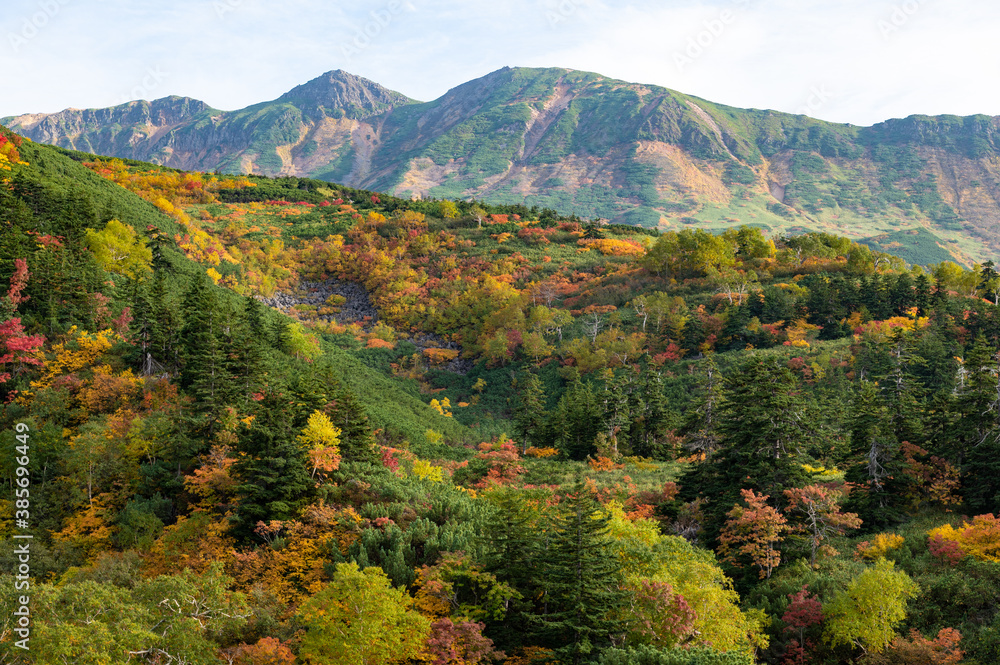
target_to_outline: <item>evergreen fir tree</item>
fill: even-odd
[[[733,350],[744,349],[751,338],[751,333],[747,328],[752,318],[748,306],[742,304],[729,309],[725,325],[721,333],[721,338],[725,342],[727,350]]]
[[[914,304],[918,307],[918,316],[926,316],[931,306],[932,292],[932,285],[929,277],[924,273],[920,273],[914,281]]]
[[[183,367],[181,373],[181,387],[195,398],[196,429],[203,429],[209,436],[214,431],[216,420],[230,400],[233,386],[224,349],[225,345],[221,337],[223,316],[217,296],[203,278],[195,278],[185,295],[183,305],[184,325],[181,331]]]
[[[888,344],[891,367],[888,373],[879,380],[883,400],[886,404],[890,427],[898,441],[916,442],[922,439],[922,407],[923,391],[912,370],[918,361],[913,352],[913,339],[902,329],[896,329]]]
[[[865,306],[875,320],[884,320],[891,317],[893,313],[885,278],[878,273],[865,277],[862,281],[859,295],[861,300],[861,304]]]
[[[955,358],[956,350],[953,343],[948,342],[939,329],[933,327],[919,338],[912,351],[910,374],[919,382],[919,389],[922,394],[929,396],[939,393],[950,393],[954,391],[958,365]]]
[[[983,335],[979,335],[966,356],[964,364],[965,373],[964,384],[956,401],[958,411],[952,439],[956,448],[955,453],[963,472],[963,494],[970,508],[977,513],[995,512],[1000,510],[1000,396],[1000,366],[995,349]]]
[[[909,309],[916,305],[916,297],[914,291],[914,282],[908,273],[902,273],[896,277],[891,287],[888,291],[889,305],[896,316],[906,316]]]
[[[232,474],[237,480],[238,505],[232,523],[232,534],[244,541],[251,541],[258,522],[291,519],[308,502],[315,490],[309,476],[305,449],[297,439],[294,427],[294,415],[290,407],[289,395],[269,390],[257,405],[250,429],[241,430],[235,449],[237,459],[232,468]]]
[[[535,633],[542,643],[553,648],[560,663],[575,665],[591,661],[602,650],[624,636],[625,628],[620,618],[627,597],[620,565],[610,547],[608,535],[609,515],[600,512],[601,506],[578,480],[572,493],[565,499],[551,525],[551,538],[542,560],[541,580],[544,591],[542,611],[534,616]]]
[[[377,461],[374,432],[369,419],[356,395],[348,388],[338,382],[331,389],[332,399],[323,409],[334,425],[341,429],[341,442],[339,446],[342,457],[345,461],[364,462],[373,462]]]
[[[490,623],[489,633],[500,648],[515,648],[524,644],[524,635],[530,632],[532,625],[530,620],[536,609],[534,600],[541,597],[541,544],[540,532],[533,526],[536,518],[524,490],[510,491],[500,490],[489,495],[495,510],[487,520],[487,528],[484,533],[487,554],[486,567],[500,582],[506,583],[520,595],[511,599],[507,611],[503,617]]]
[[[930,396],[924,405],[923,428],[924,437],[922,446],[932,453],[954,461],[959,460],[959,452],[961,448],[956,437],[957,414],[959,410],[956,385],[955,392],[939,391]]]
[[[676,454],[676,450],[666,450],[662,443],[667,434],[678,425],[679,416],[670,406],[665,394],[662,374],[658,371],[648,368],[642,374],[640,390],[633,392],[635,400],[630,406],[631,412],[637,416],[631,427],[630,444],[634,455],[659,459],[672,459]]]
[[[689,318],[684,324],[682,332],[683,340],[681,344],[687,357],[697,356],[701,354],[700,348],[707,338],[707,334],[703,323],[697,312],[692,312]]]
[[[630,399],[632,391],[630,376],[625,372],[620,372],[616,375],[613,370],[607,369],[605,375],[604,388],[600,395],[600,399],[602,410],[601,422],[605,439],[612,447],[611,453],[614,458],[619,454],[619,448],[622,442],[627,442],[632,422],[632,407],[635,401]]]
[[[252,394],[258,392],[267,381],[268,373],[266,366],[267,355],[264,337],[265,329],[264,307],[255,297],[246,297],[241,319],[235,334],[235,346],[231,373],[238,384],[244,406],[249,405]]]
[[[528,447],[539,443],[545,425],[546,413],[546,398],[543,386],[536,374],[528,373],[519,381],[515,382],[515,390],[513,416],[516,436],[520,439],[522,455]]]
[[[168,291],[163,272],[157,271],[151,283],[149,296],[152,315],[152,321],[149,328],[150,336],[150,354],[153,362],[163,366],[169,371],[177,371],[180,366],[180,346],[179,342],[181,323],[178,313],[179,306],[169,298]]]
[[[718,429],[719,421],[718,411],[722,397],[723,378],[716,365],[714,356],[710,354],[699,366],[698,395],[693,404],[686,412],[678,434],[685,437],[685,445],[696,453],[713,454],[718,447],[720,436]]]
[[[931,302],[930,309],[939,313],[943,313],[947,310],[949,301],[947,289],[941,282],[940,279],[935,279],[934,288],[931,298]]]
[[[549,429],[556,447],[573,460],[581,460],[594,453],[596,438],[601,429],[601,411],[599,402],[590,385],[576,377],[560,399],[549,420]]]
[[[155,364],[152,360],[153,330],[156,323],[152,303],[149,297],[149,291],[148,282],[139,285],[133,297],[131,310],[133,318],[130,324],[130,339],[135,346],[137,354],[136,363],[139,368],[140,374],[147,376],[154,374],[163,365]]]
[[[845,479],[858,485],[859,489],[852,492],[846,505],[847,510],[858,513],[867,529],[876,529],[897,523],[903,516],[904,495],[908,483],[902,471],[899,449],[900,442],[893,431],[891,410],[877,384],[863,379],[855,385],[851,408],[850,440],[851,462],[845,473]]]
[[[775,497],[781,497],[784,489],[806,485],[807,478],[801,464],[803,460],[800,447],[811,435],[807,404],[795,375],[783,364],[754,355],[724,380],[718,422],[720,449],[706,461],[692,468],[679,482],[684,490],[682,497],[693,500],[695,491],[709,499],[704,530],[709,542],[714,542],[725,520],[725,513],[740,500],[740,489],[749,489]]]

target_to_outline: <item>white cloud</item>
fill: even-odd
[[[594,71],[621,79],[664,86],[726,104],[796,112],[805,109],[825,120],[866,124],[913,113],[1000,114],[1000,91],[989,84],[1000,63],[1000,53],[994,47],[1000,16],[986,0],[697,0],[612,2],[596,0],[515,0],[511,2],[438,0],[353,0],[334,4],[313,0],[186,0],[134,2],[127,0],[7,0],[0,22],[0,66],[5,75],[5,94],[0,100],[0,115],[108,105],[137,90],[150,99],[172,94],[193,96],[220,108],[232,109],[271,99],[327,70],[342,68],[419,99],[430,100],[454,86],[505,65],[558,66]]]

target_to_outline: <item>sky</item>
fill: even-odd
[[[863,125],[913,114],[1000,115],[1000,47],[1000,7],[991,0],[674,0],[619,2],[591,0],[373,0],[368,2],[305,0],[5,0],[0,19],[0,116],[109,106],[131,100],[180,95],[200,99],[219,109],[232,110],[270,99],[327,71],[340,68],[426,102],[454,87],[505,66],[560,67],[589,71],[632,82],[655,84],[728,105],[802,113],[821,119]]]

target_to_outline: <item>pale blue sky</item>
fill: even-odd
[[[377,0],[373,2],[290,0],[5,0],[0,22],[0,71],[4,71],[0,116],[110,105],[135,98],[153,99],[173,94],[192,96],[227,111],[270,99],[326,71],[341,68],[423,101],[433,99],[452,87],[504,66],[555,66],[592,71],[630,81],[657,84],[730,105],[806,113],[823,119],[864,125],[913,113],[1000,114],[1000,48],[1000,6],[989,0],[695,0],[617,2],[593,0]]]

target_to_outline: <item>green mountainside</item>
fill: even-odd
[[[83,228],[102,226],[113,218],[147,233],[158,233],[157,256],[166,290],[173,293],[167,306],[179,306],[179,290],[204,272],[203,268],[185,258],[167,238],[186,231],[174,220],[140,197],[105,179],[51,147],[24,142],[20,147],[20,156],[32,166],[14,182],[14,188],[35,214],[26,213],[27,219],[37,218],[37,226],[24,223],[18,216],[26,211],[3,205],[2,218],[19,220],[25,228],[79,241]],[[434,428],[460,438],[464,429],[454,421],[436,417],[421,399],[414,384],[391,381],[357,357],[336,346],[326,349],[330,362],[338,368],[345,386],[356,392],[359,402],[374,422],[400,436],[420,439],[428,428]],[[44,326],[49,332],[62,330],[79,320],[80,312],[91,308],[86,292],[101,289],[97,283],[74,282],[70,278],[65,286],[66,292],[74,294],[58,303],[49,302]],[[24,253],[31,245],[29,238],[19,233],[7,236],[2,246],[5,252]],[[216,291],[222,307],[237,308],[242,299],[222,288]],[[6,283],[13,270],[13,265],[3,265],[0,269],[0,278]],[[52,217],[65,218],[64,222],[54,225],[47,220]],[[81,256],[71,259],[91,268]],[[280,325],[280,319],[274,318],[268,325]]]
[[[193,99],[174,97],[96,110],[76,110],[3,118],[3,123],[33,140],[80,150],[196,170],[312,177],[404,196],[474,198],[497,203],[518,203],[622,223],[677,228],[690,225],[719,230],[745,223],[778,232],[820,230],[856,238],[897,233],[910,258],[926,264],[945,254],[963,263],[1000,257],[1000,232],[993,222],[1000,214],[1000,160],[997,135],[999,119],[987,116],[913,116],[861,128],[772,111],[731,108],[657,86],[625,82],[586,72],[563,69],[504,68],[454,88],[434,101],[421,103],[340,70],[327,73],[271,101],[227,113]]]

